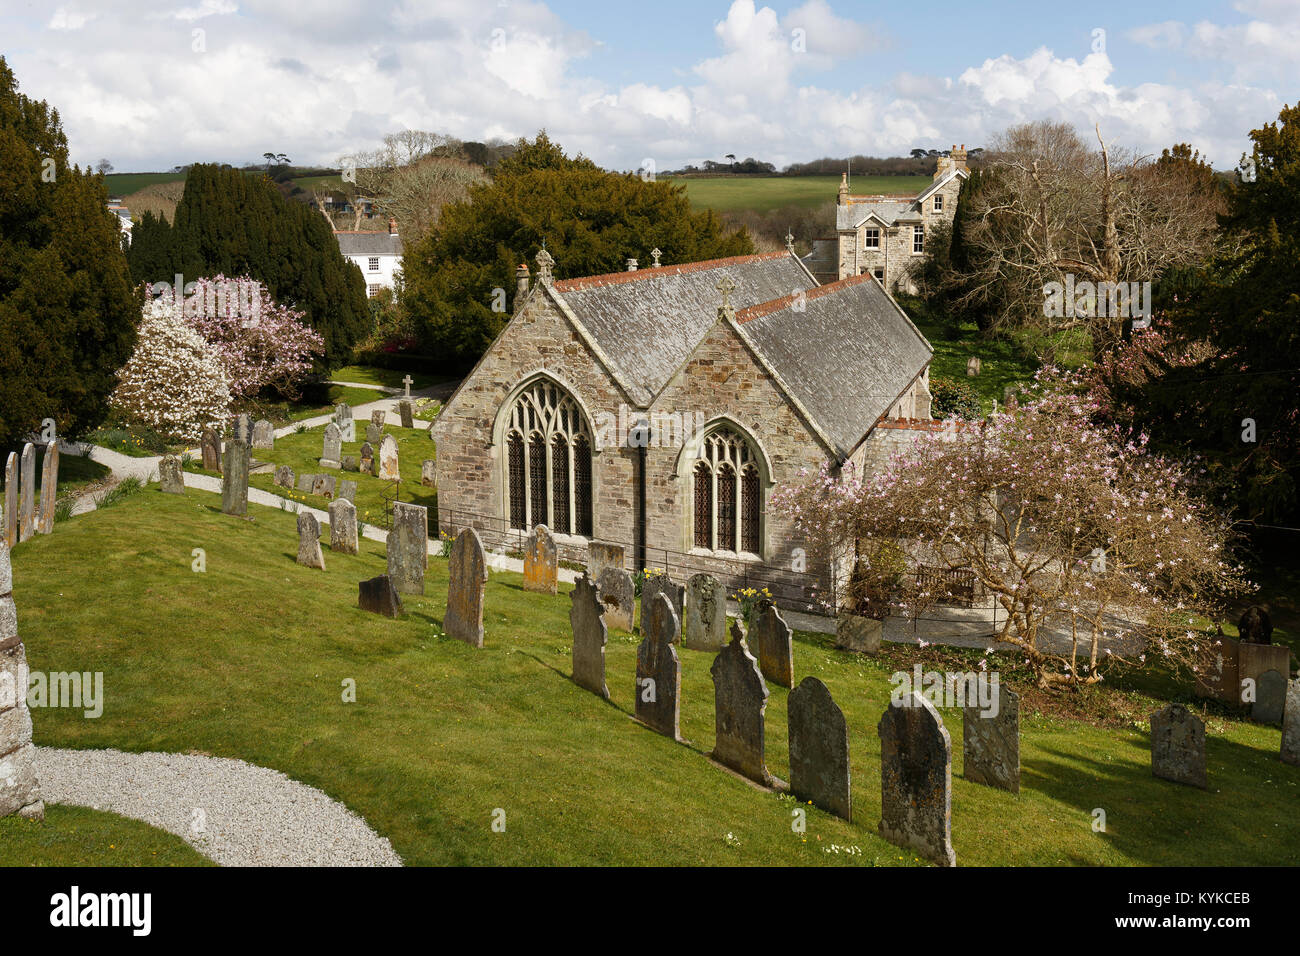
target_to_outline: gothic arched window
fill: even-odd
[[[511,527],[524,531],[542,523],[557,533],[592,535],[591,438],[586,419],[576,401],[562,387],[547,379],[538,379],[521,392],[510,406],[506,423],[507,471],[507,500]]]
[[[701,442],[693,469],[693,540],[696,548],[761,555],[761,484],[756,454],[748,441],[736,429],[723,425],[709,432]]]

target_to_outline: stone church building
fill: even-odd
[[[872,274],[863,273],[821,285],[792,251],[648,268],[575,279],[555,280],[551,255],[541,250],[535,279],[520,265],[513,317],[435,420],[439,529],[450,534],[475,526],[487,545],[515,549],[526,530],[543,523],[554,532],[563,557],[582,561],[590,540],[624,544],[628,571],[659,566],[681,581],[696,571],[711,571],[728,587],[765,586],[794,601],[810,587],[793,522],[768,507],[773,490],[828,465],[867,467],[888,449],[891,421],[930,418],[928,371],[933,349]]]

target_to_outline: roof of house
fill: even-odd
[[[403,251],[401,238],[388,232],[339,231],[335,233],[342,253],[346,255],[369,256],[381,256],[386,255],[401,256]]]

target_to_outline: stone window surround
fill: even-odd
[[[768,553],[768,502],[775,485],[771,460],[766,450],[749,429],[730,416],[719,415],[707,422],[690,441],[684,443],[678,455],[674,476],[678,479],[679,499],[682,504],[681,515],[682,551],[693,556],[705,556],[735,561],[764,563],[764,554]],[[706,440],[724,427],[735,432],[745,442],[758,475],[759,493],[759,524],[758,533],[760,554],[728,549],[706,549],[695,545],[694,532],[695,501],[694,488],[695,465],[701,458],[700,452]],[[738,496],[735,504],[737,511],[737,533],[740,534],[741,510],[742,502]],[[716,499],[715,495],[714,514],[716,542]]]

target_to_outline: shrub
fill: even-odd
[[[982,418],[982,406],[978,393],[969,384],[941,376],[932,376],[929,385],[932,398],[932,415],[937,418],[946,418],[954,416],[968,420]]]

